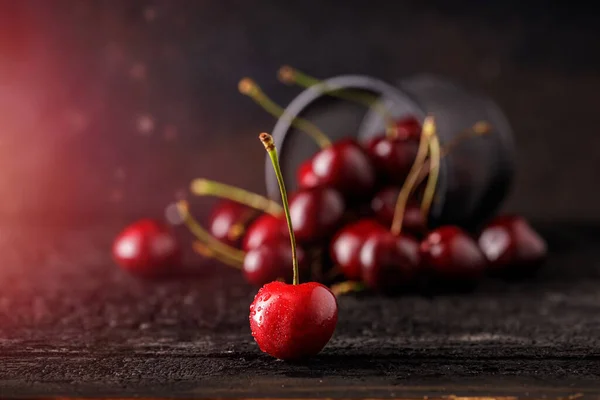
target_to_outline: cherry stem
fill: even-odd
[[[254,209],[259,210],[272,215],[277,216],[281,214],[283,210],[279,204],[261,195],[247,191],[243,189],[206,179],[196,179],[192,181],[190,189],[194,194],[202,196],[213,196],[227,199],[244,205]]]
[[[290,213],[288,200],[283,177],[279,163],[277,151],[271,135],[267,133],[261,133],[259,137],[265,148],[271,160],[277,179],[282,199],[284,213],[288,227],[292,253],[293,271],[293,284],[295,285],[299,284],[299,271],[296,245],[296,241],[291,218]]]
[[[434,198],[439,175],[439,169],[441,157],[439,139],[435,131],[435,124],[429,142],[430,163],[429,173],[421,205],[421,212],[426,224],[429,214]]]
[[[492,131],[492,127],[487,121],[479,121],[470,128],[463,131],[457,135],[448,143],[441,148],[440,158],[442,159],[451,153],[452,153],[456,146],[469,138],[481,136],[488,134]],[[420,170],[416,186],[423,182],[428,175],[428,172],[430,168],[430,161],[426,161]]]
[[[324,82],[314,77],[308,75],[290,66],[286,65],[279,69],[278,74],[278,78],[282,83],[290,85],[294,84],[304,88],[308,88],[319,84],[323,85],[323,93],[333,97],[354,102],[363,105],[379,114],[386,122],[386,135],[390,138],[396,138],[398,134],[397,126],[395,121],[384,105],[377,96],[371,95],[365,93],[334,88],[326,86]]]
[[[478,121],[471,127],[464,130],[454,137],[450,142],[443,146],[442,151],[441,157],[443,157],[452,151],[456,146],[464,141],[464,140],[474,136],[482,136],[488,134],[492,131],[492,127],[490,123],[486,121]]]
[[[402,187],[398,196],[391,228],[391,233],[397,236],[401,233],[404,218],[404,214],[410,195],[414,189],[422,167],[426,159],[429,139],[435,128],[433,117],[427,116],[424,121],[417,154],[406,179]]]
[[[226,257],[230,259],[238,261],[241,265],[245,256],[244,252],[221,242],[215,238],[207,231],[193,218],[189,212],[189,207],[187,201],[182,200],[177,203],[178,210],[183,221],[193,234],[213,252],[213,254]]]
[[[194,241],[192,245],[193,250],[201,255],[206,257],[213,258],[227,265],[237,269],[241,269],[242,263],[237,260],[223,254],[217,253],[211,249],[204,243],[200,241]]]
[[[241,93],[250,97],[267,112],[276,118],[286,118],[290,120],[291,125],[309,135],[317,144],[321,148],[327,148],[332,144],[330,139],[319,128],[309,121],[301,118],[291,118],[286,114],[284,109],[269,98],[253,80],[249,78],[244,78],[238,83],[238,88]]]

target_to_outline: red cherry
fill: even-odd
[[[449,225],[440,227],[429,232],[421,244],[420,248],[423,265],[426,268],[438,279],[452,281],[462,281],[467,284],[481,277],[486,267],[487,262],[483,254],[473,239],[464,231],[458,227]]]
[[[397,133],[397,137],[403,140],[410,139],[419,139],[421,134],[422,128],[421,123],[414,117],[408,117],[397,121],[396,125]]]
[[[290,215],[296,239],[301,243],[317,243],[322,242],[331,237],[339,226],[344,216],[345,208],[344,201],[339,193],[335,190],[324,187],[309,189],[299,191],[294,194],[289,201]],[[287,233],[287,228],[283,228]]]
[[[377,219],[385,226],[390,227],[394,217],[395,209],[398,196],[400,189],[395,187],[388,187],[376,193],[371,202],[371,208]],[[404,231],[419,237],[423,235],[427,230],[427,226],[420,209],[419,205],[414,203],[409,203],[406,207],[404,215],[403,228]]]
[[[212,210],[208,222],[208,231],[218,240],[228,245],[235,247],[240,247],[244,229],[257,213],[256,211],[246,206],[230,200],[220,200]]]
[[[299,188],[310,188],[318,186],[319,181],[317,177],[314,173],[312,169],[312,157],[311,159],[304,161],[299,167],[297,171],[297,182]]]
[[[383,181],[400,185],[404,182],[412,166],[416,157],[419,143],[418,139],[388,138],[384,136],[372,138],[368,143],[366,147],[378,174],[383,177]]]
[[[294,360],[311,357],[319,353],[329,341],[336,327],[338,316],[338,307],[336,298],[328,288],[321,284],[314,282],[295,285],[291,285],[280,282],[273,282],[267,284],[260,289],[250,307],[250,326],[253,337],[262,351],[276,358],[286,360]]]
[[[258,247],[252,249],[245,254],[242,270],[245,278],[251,285],[261,286],[267,283],[282,279],[287,282],[292,282],[293,274],[293,270],[289,267],[292,263],[292,258],[291,245],[289,239],[281,237],[267,242]],[[300,277],[306,277],[310,270],[309,261],[304,250],[297,245],[297,253]]]
[[[420,263],[419,246],[418,242],[410,236],[403,234],[397,236],[387,231],[374,233],[364,244],[360,252],[360,257],[362,278],[365,284],[372,289],[384,292],[390,292],[398,289],[408,284],[416,275],[418,271]]]
[[[487,225],[480,234],[478,242],[480,248],[488,259],[490,272],[497,274],[508,276],[528,276],[535,272],[547,257],[547,246],[544,240],[530,225],[523,217],[508,215],[496,218]]]
[[[282,230],[286,225],[282,217],[273,216],[272,214],[263,214],[250,224],[245,233],[242,245],[242,248],[246,251],[256,248],[269,241],[282,237]]]
[[[179,243],[170,228],[163,223],[150,219],[144,219],[127,226],[116,238],[112,247],[112,253],[115,260],[122,268],[136,274],[149,276],[162,275],[173,271],[173,269],[179,266],[181,253]]]
[[[376,176],[375,171],[367,154],[363,148],[354,140],[350,139],[344,139],[333,144],[319,151],[312,159],[311,166],[312,172],[316,179],[316,186],[327,186],[337,190],[345,197],[351,199],[368,197],[372,192],[375,186],[376,180]]]
[[[330,255],[335,265],[339,266],[344,276],[349,280],[360,281],[361,277],[360,251],[368,238],[376,232],[385,231],[385,228],[375,221],[371,219],[363,219],[347,225],[338,232],[331,242],[330,247]]]

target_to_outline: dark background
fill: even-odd
[[[593,3],[538,1],[183,1],[120,1],[0,0],[0,395],[161,396],[209,397],[238,396],[412,396],[462,394],[565,397],[578,392],[599,394],[600,356],[600,267],[597,247],[600,194],[595,180],[600,162],[599,110],[600,68],[600,22]],[[515,130],[519,156],[518,178],[505,208],[528,215],[549,243],[549,261],[535,280],[510,283],[485,280],[474,293],[429,297],[411,294],[400,299],[369,295],[341,296],[338,330],[320,356],[302,365],[279,363],[259,351],[248,330],[248,307],[257,289],[246,284],[238,271],[186,254],[196,276],[150,283],[125,273],[111,260],[110,247],[115,235],[131,220],[144,216],[162,216],[166,205],[186,193],[190,179],[203,176],[264,192],[264,151],[257,139],[258,132],[271,129],[275,121],[237,91],[238,79],[251,75],[278,103],[287,104],[300,90],[279,84],[274,74],[282,64],[290,64],[320,78],[350,73],[366,73],[391,82],[421,71],[441,74],[494,97],[508,115]],[[200,213],[210,203],[198,202]]]
[[[286,62],[320,78],[350,73],[366,73],[391,82],[418,72],[438,73],[493,96],[505,111],[515,129],[519,155],[519,175],[506,207],[538,220],[600,220],[600,192],[593,181],[600,161],[598,96],[600,63],[598,15],[591,5],[552,1],[246,1],[0,1],[0,216],[16,221],[68,222],[160,216],[168,202],[186,193],[190,178],[204,176],[264,192],[263,151],[255,136],[261,131],[273,128],[274,120],[236,90],[239,78],[251,75],[280,104],[286,105],[300,90],[279,84],[274,73]]]

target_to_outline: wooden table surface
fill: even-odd
[[[261,353],[250,336],[247,320],[248,308],[256,289],[246,285],[236,271],[188,257],[188,267],[197,269],[197,275],[157,282],[139,280],[120,271],[110,260],[108,246],[121,224],[81,228],[17,227],[2,230],[0,237],[0,304],[0,397],[17,396],[216,397],[420,397],[456,395],[481,396],[485,395],[560,398],[581,394],[600,395],[600,262],[594,244],[600,229],[566,224],[540,224],[552,250],[550,260],[536,280],[508,284],[486,280],[475,293],[426,297],[412,295],[392,299],[365,294],[341,297],[339,325],[331,342],[319,356],[300,365],[277,361]]]

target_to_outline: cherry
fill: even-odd
[[[422,131],[422,127],[420,122],[414,117],[410,116],[397,121],[395,128],[396,128],[396,137],[402,140],[411,139],[419,139]]]
[[[253,285],[260,286],[281,279],[290,284],[293,278],[292,269],[288,267],[292,262],[292,255],[290,243],[288,238],[278,237],[248,251],[245,256],[242,268],[243,273],[247,281]],[[308,259],[305,252],[302,248],[297,247],[297,253],[300,276],[307,276],[310,270]]]
[[[457,226],[447,225],[435,229],[429,232],[420,245],[420,251],[424,268],[425,268],[431,273],[434,280],[445,281],[448,283],[454,283],[463,282],[466,286],[470,286],[474,282],[483,275],[487,262],[484,255],[479,248],[476,243],[467,233]]]
[[[181,253],[178,241],[167,225],[152,219],[142,219],[126,227],[116,238],[112,247],[112,253],[115,260],[121,267],[130,272],[141,275],[148,276],[164,275],[179,266]]]
[[[401,185],[407,176],[416,157],[421,131],[421,125],[415,118],[411,117],[396,122],[396,134],[392,137],[383,135],[375,137],[368,141],[366,145],[367,151],[378,174],[382,177],[385,182]]]
[[[482,231],[478,240],[479,246],[487,258],[489,271],[493,274],[509,277],[516,277],[529,276],[536,272],[546,258],[547,254],[547,246],[544,240],[530,225],[523,217],[512,215],[496,217]]]
[[[373,234],[380,231],[385,231],[385,228],[372,219],[361,219],[361,220],[348,224],[339,231],[332,240],[330,246],[330,255],[333,262],[340,267],[342,273],[347,279],[357,281],[361,280],[360,250],[361,250],[365,241]]]
[[[280,282],[273,282],[265,285],[260,289],[250,307],[250,326],[252,334],[260,349],[274,357],[285,360],[295,360],[310,357],[318,354],[329,341],[336,327],[338,316],[337,300],[331,291],[325,286],[319,283],[313,282],[291,285]]]
[[[297,171],[297,183],[299,188],[310,188],[318,186],[318,178],[314,173],[312,169],[312,158],[303,162],[299,167]]]
[[[326,286],[315,282],[299,284],[299,264],[292,218],[276,150],[272,138],[269,134],[263,133],[260,138],[271,159],[279,185],[285,215],[288,226],[292,258],[293,276],[293,285],[280,282],[274,282],[264,285],[258,292],[250,307],[250,326],[253,337],[262,351],[280,359],[293,360],[314,356],[328,343],[336,327],[338,314],[338,305],[334,294]]]
[[[407,139],[395,138],[389,138],[384,136],[380,136],[372,139],[368,142],[366,148],[376,169],[378,174],[384,182],[400,185],[404,182],[416,157],[418,146],[418,140],[411,138]]]
[[[259,213],[249,207],[233,201],[227,200],[220,200],[212,210],[208,222],[208,230],[215,238],[224,243],[231,246],[236,247],[240,246],[245,228],[250,221]]]
[[[375,171],[368,156],[361,146],[354,139],[344,139],[322,149],[316,154],[313,157],[310,165],[315,179],[303,179],[304,183],[314,183],[309,187],[326,186],[338,190],[342,195],[348,199],[364,198],[370,196],[375,186],[376,180],[376,176]],[[302,174],[307,175],[307,171]],[[301,185],[300,188],[306,188]]]
[[[297,191],[291,198],[289,202],[290,214],[295,235],[299,242],[307,244],[321,243],[332,236],[341,223],[344,216],[345,208],[345,204],[343,198],[336,190],[325,187],[320,187],[316,188],[308,189]]]
[[[282,220],[282,218],[271,214],[263,214],[250,224],[246,231],[243,239],[242,248],[246,251],[256,248],[269,241],[282,237],[282,228],[285,224]]]
[[[396,204],[400,189],[393,187],[387,187],[378,192],[373,198],[371,202],[371,208],[379,222],[385,226],[391,226],[394,217]],[[404,219],[403,228],[405,231],[420,237],[427,231],[426,221],[421,212],[420,208],[415,202],[407,204],[404,213]]]
[[[370,236],[370,237],[364,244],[360,252],[361,272],[363,282],[372,289],[384,292],[391,292],[409,284],[418,272],[420,263],[419,246],[418,242],[413,238],[402,233],[395,235],[387,231],[378,231]]]

